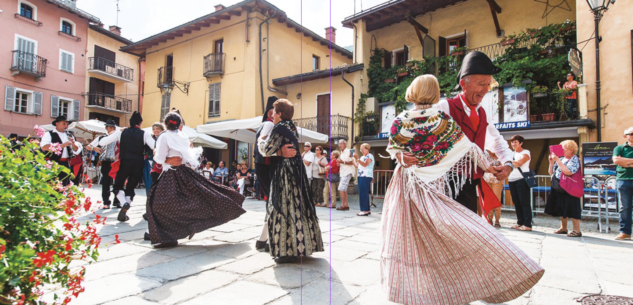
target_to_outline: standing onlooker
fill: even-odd
[[[370,197],[369,199],[370,186],[373,180],[373,172],[375,163],[375,159],[373,155],[369,153],[370,145],[366,143],[360,145],[360,149],[362,156],[359,160],[354,160],[358,168],[358,179],[359,193],[360,213],[357,214],[357,216],[367,216],[371,214],[370,205]]]
[[[568,103],[566,111],[567,111],[567,117],[570,119],[576,119],[577,109],[577,94],[576,90],[578,85],[574,78],[575,78],[573,73],[568,73],[566,79],[567,81],[563,84],[562,88],[559,81],[558,84],[559,89],[566,89],[573,92],[566,97]]]
[[[324,202],[328,208],[336,208],[337,194],[338,185],[340,180],[338,160],[340,156],[340,152],[335,150],[331,154],[331,160],[326,169],[327,174],[326,177],[325,185],[323,190]],[[331,192],[331,198],[329,197]]]
[[[499,181],[492,173],[486,173],[482,176],[484,180],[492,190],[499,201],[501,201],[502,197],[503,187],[503,182]],[[495,219],[494,227],[500,228],[501,207],[500,206],[488,212],[487,218],[489,223],[493,225],[493,215]],[[487,151],[493,161],[490,165],[496,166],[500,165],[498,158],[493,152]]]
[[[311,185],[313,177],[312,172],[312,167],[314,160],[314,155],[315,155],[311,150],[311,143],[309,142],[305,142],[304,145],[304,149],[301,155],[308,180],[308,187]]]
[[[569,194],[565,191],[557,191],[553,188],[549,195],[545,209],[545,213],[554,216],[561,217],[561,227],[553,233],[557,234],[566,234],[570,237],[578,237],[582,236],[580,229],[580,222],[582,209],[580,199]],[[556,154],[552,153],[549,158],[549,174],[552,175],[552,186],[558,182],[555,179],[560,183],[561,175],[571,176],[580,170],[580,162],[579,158],[576,154],[578,150],[578,145],[572,139],[561,142],[564,152],[564,158],[560,159]],[[567,222],[568,218],[572,218],[573,230],[567,234]]]
[[[340,167],[340,181],[338,189],[340,191],[341,201],[341,206],[336,210],[349,210],[348,194],[347,191],[349,184],[354,172],[355,168],[351,150],[347,148],[345,140],[341,139],[338,144],[340,149],[342,152],[338,163]]]
[[[532,211],[530,199],[530,194],[531,190],[524,178],[523,173],[530,173],[530,168],[529,167],[531,156],[530,151],[522,148],[524,139],[521,135],[516,135],[511,138],[511,145],[514,151],[513,165],[514,169],[508,177],[511,196],[514,204],[517,218],[517,223],[510,228],[525,231],[532,231]]]
[[[313,179],[311,183],[311,188],[313,199],[315,203],[315,206],[319,206],[321,207],[325,206],[323,198],[323,191],[325,183],[325,168],[328,164],[327,159],[325,155],[323,155],[323,149],[321,146],[317,146],[315,149],[314,159],[312,169],[312,175]]]
[[[633,185],[633,127],[630,127],[625,130],[623,136],[627,141],[614,149],[613,158],[614,163],[617,164],[617,180],[616,185],[618,192],[620,204],[619,218],[620,228],[620,234],[614,239],[619,240],[631,240],[632,226]]]

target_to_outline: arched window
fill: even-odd
[[[21,3],[20,6],[20,15],[27,18],[32,19],[34,19],[34,10],[30,5],[23,3]]]
[[[61,31],[69,35],[73,35],[73,25],[70,23],[66,21],[62,21],[62,26]]]

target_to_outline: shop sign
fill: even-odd
[[[495,124],[496,129],[499,130],[507,130],[514,129],[529,128],[530,126],[530,121],[520,121],[516,122],[498,123]]]

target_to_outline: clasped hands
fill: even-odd
[[[500,181],[504,181],[512,171],[512,167],[505,165],[498,166],[489,166],[485,171],[491,173],[496,177],[496,179]],[[406,168],[417,164],[418,162],[417,158],[413,154],[408,152],[398,153],[396,160],[401,163],[402,166]]]

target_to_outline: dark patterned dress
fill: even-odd
[[[260,152],[265,156],[272,156],[271,169],[271,185],[268,223],[270,250],[270,254],[277,257],[290,256],[306,256],[316,252],[324,251],[321,233],[312,197],[308,185],[308,181],[305,171],[301,171],[302,163],[299,154],[292,158],[286,158],[273,156],[282,146],[293,143],[295,149],[299,147],[297,129],[291,121],[283,121],[276,124],[267,141],[258,143]]]

